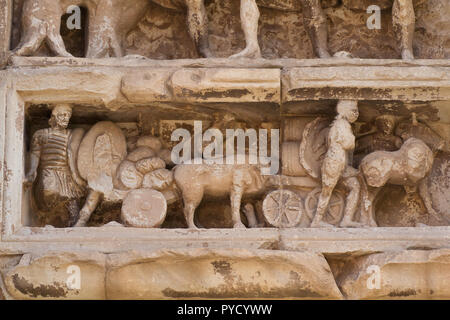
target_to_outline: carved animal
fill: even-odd
[[[374,152],[365,157],[361,162],[360,169],[362,175],[367,185],[362,191],[364,201],[370,205],[361,211],[361,219],[372,226],[376,226],[373,216],[374,212],[373,204],[376,197],[381,188],[387,184],[391,184],[404,186],[407,192],[418,190],[421,197],[427,209],[428,213],[435,217],[439,222],[444,220],[432,207],[432,203],[425,178],[427,177],[433,167],[434,155],[431,149],[421,140],[414,138],[409,138],[399,150],[394,152],[380,151]]]
[[[70,5],[82,6],[87,8],[89,15],[88,48],[86,58],[101,58],[109,56],[120,57],[124,55],[122,44],[127,33],[134,28],[146,13],[149,6],[150,0],[55,0],[25,0],[22,12],[22,37],[20,45],[14,50],[14,54],[27,56],[35,53],[44,41],[48,44],[51,51],[59,56],[68,57],[72,56],[66,50],[60,34],[61,17]],[[200,55],[206,56],[210,55],[208,47],[206,15],[203,0],[152,0],[156,3],[164,7],[177,10],[187,10],[187,24],[190,34],[197,46]]]
[[[195,211],[205,195],[216,197],[230,196],[233,222],[235,228],[246,228],[241,220],[240,215],[241,199],[244,194],[256,194],[264,192],[266,184],[269,179],[261,174],[259,166],[246,164],[240,165],[214,164],[191,164],[187,163],[179,165],[174,168],[174,179],[179,190],[181,191],[184,203],[184,213],[189,228],[196,229],[194,218]]]

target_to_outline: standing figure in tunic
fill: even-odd
[[[354,147],[355,149],[355,137],[353,133],[351,124],[355,122],[359,115],[357,101],[341,100],[337,106],[337,111],[338,115],[332,124],[328,136],[328,149],[323,162],[321,170],[322,180],[322,188],[317,207],[316,214],[311,224],[311,227],[333,227],[333,225],[326,223],[323,219],[328,209],[330,198],[337,184],[341,181],[341,183],[349,192],[346,199],[346,205],[344,211],[344,216],[340,224],[341,227],[359,227],[362,225],[358,222],[354,222],[353,218],[356,212],[360,193],[360,185],[357,177],[358,171],[351,166]]]
[[[76,152],[84,132],[82,129],[67,129],[72,113],[72,109],[70,105],[60,104],[53,109],[51,119],[49,120],[50,128],[43,129],[36,131],[32,138],[31,149],[30,169],[26,177],[27,185],[33,185],[32,191],[36,205],[41,216],[45,216],[47,220],[53,219],[55,215],[60,215],[65,227],[70,227],[74,225],[78,218],[81,198],[84,196],[84,181],[79,175],[76,166]]]

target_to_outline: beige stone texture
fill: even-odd
[[[345,271],[337,277],[337,282],[343,293],[347,299],[449,299],[450,291],[450,252],[447,248],[440,250],[414,250],[399,252],[393,252],[379,253],[354,259],[345,265]],[[380,286],[377,288],[371,277],[375,274],[367,268],[371,266],[375,266],[379,268]]]
[[[144,299],[211,298],[221,299],[252,298],[291,298],[340,299],[341,295],[335,283],[328,265],[324,257],[319,254],[281,251],[220,250],[192,249],[194,250],[178,250],[162,251],[150,254],[140,253],[115,254],[109,256],[108,263],[110,267],[107,276],[107,285],[108,299]]]
[[[79,252],[73,251],[71,252],[50,252],[43,254],[29,254],[23,255],[18,265],[10,269],[4,271],[4,278],[5,286],[9,294],[16,299],[75,299],[79,300],[84,299],[105,299],[105,255],[99,253]],[[70,277],[72,275],[71,266],[79,267],[81,283],[78,289],[77,283],[72,283]]]
[[[184,102],[239,102],[243,101],[256,102],[280,102],[280,71],[275,69],[260,70],[238,69],[184,69],[174,73],[171,79],[171,85],[175,99]]]
[[[418,67],[405,65],[405,67],[387,66],[363,66],[357,67],[349,66],[337,68],[331,67],[318,69],[308,67],[288,69],[282,75],[283,87],[283,102],[302,100],[312,100],[328,98],[355,99],[392,100],[400,99],[408,94],[410,100],[422,101],[430,99],[447,100],[450,95],[448,87],[450,82],[448,67],[429,68],[425,66]]]
[[[322,0],[322,8],[302,6],[300,0],[225,1],[210,0],[187,11],[179,0],[83,0],[90,22],[80,30],[68,30],[63,17],[61,30],[58,22],[70,0],[0,0],[0,299],[400,299],[450,299],[450,4],[449,0],[403,1],[381,0],[381,30],[366,28],[368,0]],[[280,129],[280,174],[274,177],[261,175],[262,165],[173,164],[171,133],[180,127],[194,134],[194,121],[201,121],[202,127],[224,133],[226,129]],[[36,131],[43,141],[54,138],[65,148],[46,148],[51,157],[57,152],[70,152],[69,166],[76,165],[86,189],[75,197],[81,204],[68,209],[76,223],[40,221],[42,199],[35,192],[54,188],[47,178],[45,187],[34,184],[29,173]],[[68,281],[74,268],[81,271],[80,289],[73,289]],[[64,160],[60,188],[71,186]],[[55,123],[60,122],[58,134],[41,134]],[[61,112],[51,117],[56,106],[73,110],[70,116]],[[379,270],[380,288],[373,288],[374,271]],[[37,3],[39,10],[22,9],[23,4]],[[75,142],[64,140],[70,132],[76,133]],[[18,43],[31,36],[33,46]]]

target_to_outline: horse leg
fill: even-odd
[[[230,198],[231,202],[232,217],[234,225],[234,228],[246,228],[244,224],[242,223],[240,215],[240,210],[242,197],[244,189],[244,172],[238,170],[233,173],[233,180],[231,188]]]
[[[258,227],[258,221],[256,217],[254,206],[250,203],[247,203],[244,207],[243,211],[244,211],[245,214],[250,228],[254,228]]]
[[[198,229],[198,227],[196,226],[194,221],[195,211],[198,206],[202,200],[203,196],[203,190],[196,188],[198,189],[190,189],[189,191],[183,190],[184,213],[186,221],[188,228],[193,229]]]

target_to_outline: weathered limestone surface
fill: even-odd
[[[12,20],[12,11],[11,0],[2,0],[0,3],[0,67],[2,67],[6,61],[7,52],[9,51]]]
[[[343,293],[348,299],[448,299],[450,292],[450,251],[447,249],[429,251],[417,250],[398,252],[392,252],[380,253],[357,258],[350,261],[345,265],[345,271],[337,277],[337,282]],[[380,273],[380,287],[369,289],[367,283],[373,280],[368,278],[373,274],[367,271],[370,265],[379,267]]]
[[[122,91],[129,101],[139,103],[151,101],[207,102],[271,102],[280,103],[280,71],[276,69],[220,69],[184,68],[176,71],[151,69],[146,73],[142,73],[125,76],[122,82]],[[244,84],[247,89],[241,89]]]
[[[418,67],[403,67],[405,68],[379,66],[375,67],[354,67],[348,66],[344,68],[332,67],[319,70],[309,67],[288,69],[283,74],[283,102],[302,100],[312,100],[328,98],[355,99],[391,100],[398,99],[409,95],[410,100],[424,101],[430,99],[445,100],[449,99],[450,69],[445,67],[428,68],[424,66]]]
[[[336,285],[326,260],[320,254],[280,251],[254,251],[234,249],[230,250],[215,250],[195,249],[193,250],[184,250],[162,251],[150,254],[140,253],[114,254],[109,256],[109,270],[107,276],[106,290],[110,299],[157,299],[190,298],[214,298],[218,299],[237,298],[306,298],[341,299],[341,294]]]
[[[108,255],[84,252],[48,252],[44,254],[29,254],[2,259],[3,283],[0,287],[3,297],[21,299],[143,299],[212,298],[247,298],[341,299],[449,299],[449,253],[447,249],[435,250],[414,250],[380,253],[353,257],[337,256],[328,256],[327,261],[321,254],[307,252],[231,249],[205,249],[199,248],[150,251],[133,251]],[[81,290],[70,288],[70,275],[67,271],[69,266],[78,266],[81,271]],[[380,285],[377,289],[373,275],[374,265],[378,271]]]
[[[370,30],[365,27],[368,16],[366,12],[367,1],[357,1],[364,9],[343,3],[336,5],[331,1],[321,1],[328,20],[329,46],[332,53],[344,50],[349,51],[357,57],[382,59],[399,58],[400,52],[392,24],[392,1],[388,1],[387,9],[382,11],[381,30]],[[170,59],[199,58],[198,54],[186,28],[186,15],[183,10],[177,11],[163,8],[157,4],[149,3],[147,12],[144,17],[126,37],[125,46],[126,54],[138,54],[155,59]],[[294,1],[279,0],[275,1],[258,0],[261,15],[258,29],[263,57],[268,59],[281,58],[314,58],[312,46],[303,22],[301,5]],[[448,16],[450,8],[448,1],[440,0],[416,1],[416,25],[414,49],[417,58],[430,59],[448,58],[450,53],[448,46],[448,35],[446,31],[449,27]],[[215,56],[227,57],[242,50],[245,44],[240,24],[239,1],[210,1],[207,5],[209,36],[211,48]],[[20,9],[22,1],[16,1],[13,40],[13,48],[17,45],[19,38]],[[285,10],[275,9],[284,7]],[[386,7],[381,4],[382,9]]]
[[[105,266],[106,256],[100,253],[78,252],[73,251],[71,252],[50,252],[38,255],[30,254],[23,255],[19,263],[15,267],[3,271],[3,277],[6,289],[11,296],[17,299],[105,299]],[[70,279],[71,271],[69,268],[76,265],[81,275],[81,282],[78,289],[75,283],[73,288]]]
[[[408,8],[393,17],[391,0],[381,1],[381,30],[366,28],[368,0],[320,0],[325,16],[312,18],[297,0],[256,0],[259,10],[247,5],[249,19],[241,24],[239,1],[206,1],[205,13],[197,6],[194,16],[176,1],[144,0],[86,1],[91,29],[79,31],[62,29],[62,42],[58,43],[59,27],[55,21],[43,31],[52,39],[41,39],[33,22],[21,27],[23,1],[0,0],[0,299],[175,299],[179,298],[262,299],[450,299],[450,2],[446,0],[414,1],[414,16]],[[178,127],[192,132],[195,119],[206,129],[281,129],[280,175],[272,179],[262,175],[257,166],[225,167],[219,165],[173,168],[171,132]],[[44,152],[75,163],[90,190],[78,196],[85,204],[68,208],[77,223],[37,223],[35,177],[27,175],[33,153],[36,172],[42,175],[50,160],[40,161]],[[74,0],[55,0],[63,6],[45,8],[51,1],[37,1],[41,9],[24,18],[57,19]],[[64,164],[54,176],[63,181],[55,189],[74,185]],[[25,31],[34,37],[39,47],[17,46]],[[247,46],[254,50],[252,58],[227,59]],[[80,288],[71,288],[72,270],[80,270]],[[143,190],[152,200],[131,196]],[[49,137],[57,141],[41,153]],[[412,52],[404,52],[413,36]],[[80,133],[74,144],[70,132]],[[54,181],[44,180],[51,190]]]

